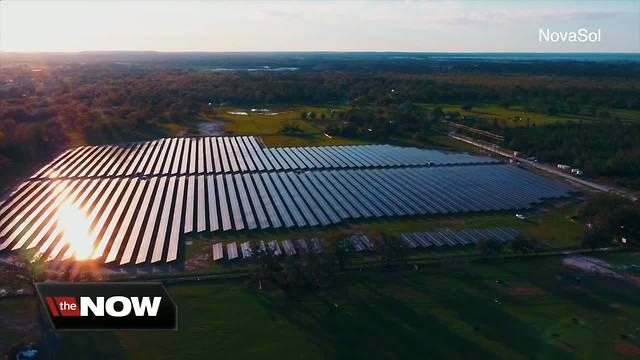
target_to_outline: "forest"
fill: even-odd
[[[490,123],[481,125],[504,134],[508,145],[550,161],[564,161],[583,167],[589,175],[625,178],[626,184],[637,188],[640,154],[637,142],[640,124],[610,115],[611,110],[633,112],[640,111],[640,63],[634,61],[514,60],[493,61],[480,59],[450,60],[423,58],[414,61],[378,55],[317,54],[313,56],[266,54],[191,55],[121,54],[99,56],[95,54],[36,56],[6,54],[0,54],[0,150],[0,188],[9,185],[6,178],[15,180],[17,174],[25,174],[66,147],[81,144],[94,144],[146,139],[170,135],[171,126],[200,120],[205,112],[210,116],[219,107],[317,105],[342,109],[328,123],[326,132],[348,136],[366,136],[375,141],[385,141],[391,138],[408,138],[426,145],[446,113],[439,107],[425,109],[421,104],[457,104],[470,107],[480,103],[496,104],[505,108],[519,107],[538,114],[589,117],[596,121],[509,128]]]

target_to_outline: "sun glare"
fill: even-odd
[[[84,260],[89,258],[93,251],[93,245],[89,233],[89,221],[83,210],[71,203],[65,203],[58,209],[58,225],[62,228],[63,234],[62,241],[68,244],[76,260]]]

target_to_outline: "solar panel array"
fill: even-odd
[[[34,178],[121,177],[137,175],[153,176],[166,175],[210,174],[242,172],[311,169],[383,167],[465,164],[496,163],[495,159],[461,153],[450,153],[432,150],[382,145],[277,148],[264,148],[256,137],[238,136],[240,137],[215,137],[169,138],[154,141],[121,145],[86,146],[68,150],[34,174]]]
[[[401,238],[408,248],[427,248],[447,246],[458,246],[473,245],[482,240],[493,240],[502,242],[506,242],[514,239],[519,233],[518,229],[511,227],[499,227],[495,228],[475,229],[468,229],[453,231],[449,229],[442,229],[432,232],[410,233],[402,233]]]
[[[275,153],[313,152],[312,148],[282,149],[263,149],[252,137],[168,139],[131,145],[128,149],[164,146],[151,152],[129,151],[128,157],[114,147],[84,147],[66,152],[18,187],[0,206],[0,250],[32,249],[46,259],[68,259],[78,255],[77,248],[66,239],[62,224],[70,209],[77,208],[84,219],[72,219],[86,224],[87,240],[93,245],[89,257],[105,262],[123,265],[177,260],[182,236],[192,232],[290,228],[333,224],[352,219],[517,209],[526,208],[544,199],[566,196],[571,188],[506,164],[488,164],[473,166],[425,166],[423,150],[382,145],[316,148],[317,159],[324,157],[324,166],[276,170],[270,158]],[[242,151],[223,154],[222,149],[235,142],[240,149],[247,149],[249,156]],[[339,160],[346,165],[346,159],[359,166],[330,167],[326,165]],[[208,154],[213,142],[226,145],[218,148],[218,157]],[[189,143],[188,156],[174,156]],[[260,149],[262,155],[252,157],[248,144],[255,152]],[[90,156],[99,149],[106,154]],[[162,176],[131,176],[139,173]],[[340,158],[335,151],[350,155]],[[456,155],[440,153],[443,158]],[[232,157],[238,169],[232,168]],[[115,151],[119,156],[106,156]],[[259,161],[263,170],[256,170]],[[463,163],[467,157],[460,155]]]
[[[516,227],[494,227],[492,228],[454,230],[442,229],[430,232],[401,233],[400,238],[409,249],[433,248],[474,245],[481,240],[493,240],[501,242],[512,241],[520,232]],[[271,256],[279,256],[284,255],[293,256],[310,252],[309,247],[304,239],[292,240],[287,239],[279,242],[275,240],[268,241],[270,251],[266,250],[265,242],[261,240],[258,244],[262,251]],[[375,250],[374,242],[365,234],[356,234],[346,238],[356,252],[371,251]],[[239,258],[235,241],[227,244],[227,260],[233,260]],[[248,259],[253,256],[250,241],[240,243],[242,258]],[[213,249],[215,261],[223,259],[222,244],[217,242]],[[314,245],[313,252],[321,252],[322,243],[319,239],[315,238],[310,240]]]

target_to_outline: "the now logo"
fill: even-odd
[[[176,329],[177,323],[176,319],[177,311],[176,306],[161,283],[38,283],[36,287],[45,307],[48,311],[55,328],[60,329]]]
[[[105,300],[105,297],[98,297],[94,299],[90,297],[80,297],[79,301],[74,297],[65,296],[61,297],[45,297],[46,302],[53,317],[64,316],[102,316],[123,317],[130,315],[133,311],[134,315],[139,317],[146,316],[156,316],[162,299],[162,297],[134,297],[116,296],[110,297]]]

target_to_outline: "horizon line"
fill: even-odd
[[[483,51],[468,51],[464,50],[452,51],[440,51],[436,50],[422,51],[400,50],[301,50],[144,50],[71,50],[17,51],[10,51],[0,50],[0,54],[71,54],[94,53],[161,53],[176,54],[199,53],[265,53],[401,53],[424,54],[458,53],[467,54],[617,54],[640,55],[640,52],[620,51],[593,52],[575,51],[495,51],[491,50]]]

